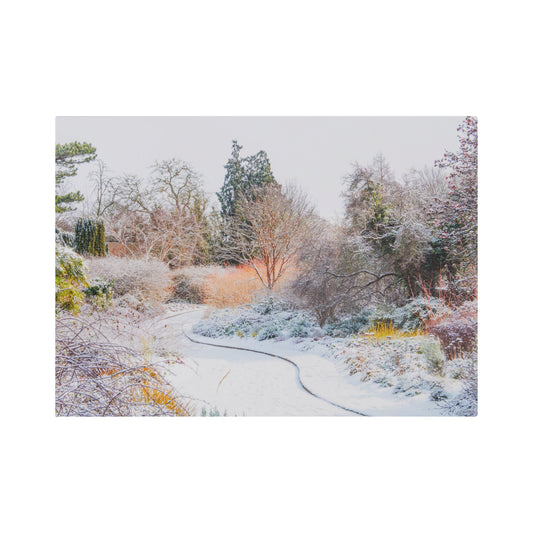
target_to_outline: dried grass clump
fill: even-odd
[[[142,355],[126,347],[111,343],[90,323],[71,317],[56,320],[56,416],[186,416],[190,414],[187,406],[175,394],[171,386],[161,375],[156,364],[148,363]],[[104,342],[96,342],[93,337],[104,339]]]
[[[284,293],[297,274],[297,268],[292,265],[286,268],[282,277],[271,290],[265,289],[255,269],[249,265],[231,266],[214,268],[206,277],[203,285],[204,303],[217,308],[230,308],[253,303],[261,296]],[[254,265],[264,277],[265,267],[257,260]]]
[[[149,304],[158,304],[167,301],[172,295],[171,271],[167,264],[154,259],[138,259],[115,257],[91,259],[88,263],[90,277],[96,277],[114,282],[113,289],[115,297],[128,297]]]
[[[240,265],[233,267],[227,267],[222,270],[218,270],[206,278],[204,285],[205,303],[216,308],[236,307],[242,305],[252,303],[263,290],[262,284],[253,268],[246,265]]]

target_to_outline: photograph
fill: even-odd
[[[260,416],[445,417],[477,417],[478,241],[478,122],[476,116],[167,116],[57,116],[56,121],[55,172],[55,416],[60,417],[256,417]]]

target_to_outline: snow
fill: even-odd
[[[178,351],[181,363],[169,364],[169,372],[166,377],[181,395],[187,399],[198,415],[204,407],[207,411],[214,409],[229,416],[354,416],[353,414],[307,393],[298,382],[296,369],[286,361],[256,353],[197,344],[188,340],[182,332],[199,341],[262,351],[282,356],[296,363],[300,369],[302,383],[314,393],[332,402],[372,416],[440,416],[442,412],[426,393],[410,397],[394,394],[390,388],[381,387],[374,383],[362,382],[359,376],[347,374],[346,366],[342,361],[324,357],[324,352],[301,351],[293,340],[269,340],[259,341],[253,338],[208,338],[192,334],[190,329],[205,315],[203,308],[159,320],[153,335],[158,338],[159,348],[165,343],[169,353]]]

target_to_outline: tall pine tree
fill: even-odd
[[[270,162],[265,151],[261,151],[254,155],[244,158],[241,157],[240,153],[242,146],[234,139],[232,146],[232,154],[224,168],[226,169],[226,173],[223,186],[217,196],[221,205],[221,214],[224,222],[238,214],[238,206],[240,198],[244,198],[248,200],[252,199],[253,191],[260,187],[270,184],[277,184],[272,172]]]
[[[72,210],[71,204],[82,201],[84,199],[82,194],[78,191],[64,194],[60,194],[62,185],[67,177],[71,177],[77,175],[77,168],[80,164],[92,161],[96,158],[96,149],[89,143],[75,141],[64,145],[56,144],[55,155],[55,162],[56,166],[55,179],[56,188],[55,207],[56,213],[60,213]]]

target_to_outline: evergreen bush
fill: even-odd
[[[95,220],[88,218],[78,218],[75,228],[74,243],[74,248],[77,253],[83,255],[106,256],[105,229],[103,221],[99,219]]]

